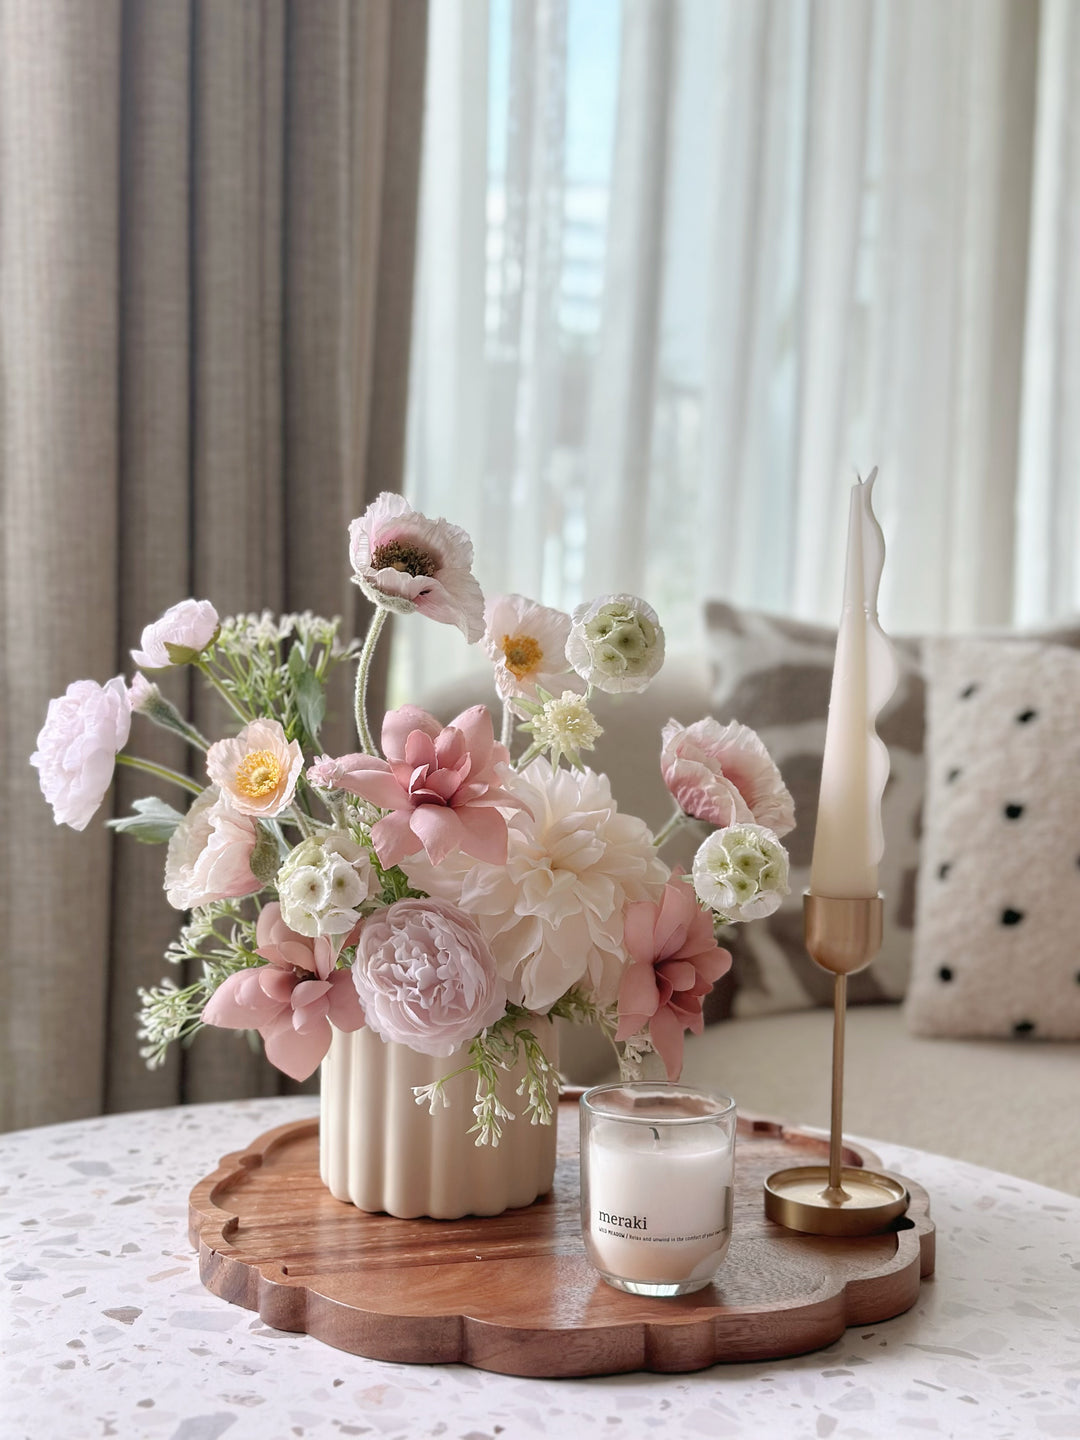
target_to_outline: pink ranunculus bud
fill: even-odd
[[[149,669],[162,669],[176,664],[189,663],[213,641],[219,629],[219,617],[211,602],[186,599],[171,607],[156,621],[144,628],[140,642],[141,648],[130,652],[136,664]]]
[[[50,700],[45,722],[37,738],[37,747],[29,762],[38,769],[41,790],[53,809],[55,822],[82,831],[97,811],[112,781],[116,755],[127,742],[131,721],[131,705],[122,676],[116,676],[103,687],[90,679],[71,682],[63,696]]]
[[[427,898],[402,900],[366,918],[360,929],[353,968],[353,979],[370,1029],[388,1039],[430,1055],[447,1056],[501,1018],[508,1003],[506,989],[489,946],[477,924],[454,904]]]
[[[211,786],[198,795],[169,840],[165,865],[164,883],[170,905],[184,911],[222,899],[238,898],[258,891],[263,886],[251,869],[251,858],[258,841],[257,827],[251,818],[235,811],[223,800],[217,787]]]

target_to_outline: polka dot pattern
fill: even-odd
[[[923,655],[927,694],[927,775],[912,977],[906,1007],[909,1028],[918,1034],[1012,1038],[1025,1041],[1080,1039],[1080,760],[1080,656],[1072,648],[1039,642],[953,638],[924,641]]]

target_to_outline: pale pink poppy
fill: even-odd
[[[296,740],[289,742],[282,726],[276,720],[258,719],[249,723],[236,737],[215,742],[207,752],[206,769],[233,808],[241,813],[264,818],[274,818],[291,803],[303,761],[301,747]]]
[[[504,700],[519,696],[535,697],[538,684],[549,692],[564,689],[571,675],[575,687],[581,684],[566,659],[566,646],[571,626],[570,616],[564,612],[541,605],[521,595],[510,594],[489,598],[485,605],[484,649],[494,663],[496,691]]]
[[[780,837],[795,828],[793,800],[764,744],[753,730],[734,721],[725,726],[709,716],[687,727],[671,719],[662,731],[661,767],[665,784],[685,814],[719,827],[746,822],[765,826]]]
[[[266,1056],[276,1067],[299,1082],[311,1075],[329,1050],[333,1027],[350,1033],[364,1025],[364,1013],[349,970],[335,968],[341,942],[326,936],[309,938],[292,931],[281,918],[279,905],[274,901],[261,911],[256,926],[257,953],[269,963],[235,972],[219,986],[202,1012],[203,1023],[225,1028],[258,1030],[264,1041]]]
[[[701,1033],[704,1025],[702,1003],[716,981],[731,967],[731,954],[716,943],[711,915],[698,904],[693,889],[678,875],[667,884],[659,903],[640,901],[626,906],[623,940],[630,961],[623,974],[618,997],[618,1026],[615,1039],[622,1042],[647,1028],[652,1045],[662,1059],[669,1080],[675,1081],[681,1073],[685,1030]]]
[[[350,522],[349,545],[354,581],[376,605],[401,612],[416,610],[434,620],[460,627],[470,644],[479,640],[483,633],[483,594],[471,570],[473,559],[473,545],[465,530],[443,519],[433,520],[417,511],[399,494],[384,491],[369,505],[364,515]]]
[[[386,714],[381,737],[386,760],[362,754],[348,755],[335,762],[318,761],[321,777],[333,775],[336,786],[392,812],[372,826],[371,837],[381,865],[386,869],[423,848],[434,865],[456,850],[499,866],[507,859],[507,822],[498,807],[522,810],[525,804],[504,788],[501,769],[509,760],[507,748],[495,741],[490,713],[482,704],[466,710],[444,728],[433,715],[408,704]]]

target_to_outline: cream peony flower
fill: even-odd
[[[259,839],[256,824],[250,817],[233,811],[222,798],[216,786],[211,786],[198,795],[169,840],[165,864],[164,883],[169,904],[182,912],[219,900],[244,896],[262,889],[262,882],[252,873],[250,861]]]
[[[439,622],[457,625],[471,644],[479,640],[483,632],[483,594],[471,570],[474,546],[465,531],[443,519],[432,520],[417,511],[400,495],[383,491],[349,527],[349,548],[354,580],[373,603],[385,609],[406,613],[416,610]]]
[[[793,801],[777,767],[756,732],[734,720],[725,727],[709,716],[686,727],[670,719],[662,731],[661,769],[665,783],[682,810],[690,816],[720,827],[747,821],[766,827],[782,837],[795,827]]]
[[[370,896],[374,883],[374,870],[368,851],[345,832],[332,831],[301,842],[291,853],[278,873],[276,881],[283,919],[292,930],[306,936],[343,934],[351,930],[360,918],[360,910]]]
[[[615,1000],[625,959],[622,948],[624,908],[629,901],[658,900],[671,871],[657,856],[650,833],[641,819],[618,811],[607,776],[588,771],[554,770],[546,760],[539,759],[507,780],[507,787],[529,808],[510,818],[507,864],[479,863],[457,852],[435,867],[422,856],[401,864],[414,887],[457,904],[478,923],[491,946],[512,1001],[543,1013],[571,987],[580,983],[601,1006]]]
[[[207,771],[234,809],[242,813],[265,818],[277,817],[291,802],[304,759],[298,741],[288,742],[283,727],[275,720],[259,719],[249,723],[235,738],[218,741],[209,748],[206,761]]]
[[[564,612],[543,606],[521,595],[511,594],[490,598],[485,605],[485,632],[482,646],[495,664],[495,683],[498,694],[505,700],[520,696],[535,697],[538,685],[551,690],[555,680],[562,681],[572,673],[566,658],[566,647],[571,625],[570,616]]]
[[[655,611],[639,597],[621,594],[603,596],[575,610],[565,654],[571,666],[590,685],[611,693],[642,691],[664,664],[664,634]]]
[[[214,640],[219,630],[219,617],[211,602],[187,599],[171,607],[156,621],[144,628],[140,642],[142,648],[130,652],[135,663],[148,669],[158,669],[191,662]]]
[[[64,695],[50,700],[45,722],[37,738],[37,748],[30,758],[30,764],[38,769],[40,789],[53,809],[55,824],[66,824],[78,831],[84,830],[101,803],[112,781],[116,755],[128,741],[131,721],[130,700],[122,677],[116,676],[103,687],[90,679],[71,682]]]
[[[728,920],[739,922],[763,918],[778,909],[784,896],[789,893],[789,863],[787,853],[773,831],[757,824],[737,824],[712,832],[700,846],[695,856],[692,871],[694,890],[701,902]]]

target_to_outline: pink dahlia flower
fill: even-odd
[[[502,787],[501,767],[510,760],[506,747],[495,742],[490,712],[482,704],[466,710],[444,728],[436,718],[418,707],[407,705],[386,714],[382,729],[382,744],[387,760],[360,754],[316,762],[320,784],[330,777],[338,787],[392,812],[372,826],[372,840],[381,865],[386,869],[423,848],[435,866],[455,850],[499,866],[507,859],[507,822],[497,807],[524,809],[524,803]]]
[[[430,1055],[447,1056],[503,1016],[508,999],[489,946],[475,922],[452,904],[433,899],[405,899],[371,915],[361,924],[352,974],[370,1029],[385,1038]]]
[[[84,830],[105,796],[113,777],[116,755],[126,743],[130,732],[131,705],[123,678],[117,675],[103,687],[91,680],[72,681],[62,697],[50,699],[45,722],[37,737],[37,748],[30,758],[30,764],[38,769],[40,789],[53,809],[55,824],[66,824],[78,831]]]
[[[615,1040],[625,1040],[648,1027],[650,1040],[663,1061],[669,1081],[677,1080],[682,1068],[684,1031],[702,1032],[703,1024],[702,1002],[714,983],[731,967],[731,954],[717,945],[711,915],[700,907],[690,886],[678,876],[669,882],[659,903],[644,901],[629,904],[624,916],[624,944],[630,963],[624,972],[618,996],[618,1025]]]
[[[535,697],[538,684],[548,691],[563,690],[570,675],[575,685],[579,683],[566,658],[566,644],[570,634],[571,620],[568,614],[539,604],[517,593],[490,598],[485,605],[484,648],[494,663],[496,691],[505,700],[518,696]]]
[[[432,520],[415,510],[401,495],[385,491],[370,504],[362,517],[352,520],[349,529],[350,558],[354,573],[353,580],[377,606],[406,613],[415,609],[437,622],[457,625],[472,644],[483,635],[483,594],[471,571],[474,546],[464,530],[442,519]]]
[[[144,628],[140,642],[141,648],[130,652],[136,664],[151,669],[165,668],[173,665],[189,663],[213,641],[219,631],[219,617],[211,602],[186,599],[171,607],[156,621]]]
[[[662,731],[661,767],[665,784],[684,813],[719,827],[748,822],[763,825],[780,837],[795,828],[793,800],[766,748],[755,732],[734,720],[725,727],[709,716],[687,727],[671,719]]]
[[[217,787],[211,786],[198,795],[168,841],[164,881],[169,904],[183,912],[217,900],[247,896],[263,887],[251,871],[250,861],[258,839],[256,825],[252,819],[231,809],[221,797]]]
[[[249,723],[236,737],[215,742],[207,751],[206,770],[233,808],[245,814],[266,818],[275,817],[291,803],[303,761],[301,747],[296,740],[289,742],[282,726],[276,720],[258,719]]]
[[[335,969],[339,946],[327,936],[307,938],[289,929],[281,918],[279,904],[271,902],[260,913],[256,928],[257,953],[269,963],[235,972],[215,991],[200,1017],[204,1023],[225,1028],[258,1030],[264,1041],[266,1056],[276,1067],[299,1082],[312,1074],[328,1051],[332,1036],[331,1024],[343,1031],[355,1031],[364,1024],[364,1014],[349,971]]]

